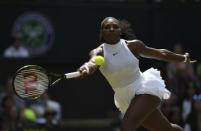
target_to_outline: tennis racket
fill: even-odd
[[[18,69],[14,75],[12,85],[13,83],[13,88],[16,95],[25,100],[35,100],[39,98],[45,93],[48,88],[53,86],[57,83],[61,81],[63,79],[67,79],[74,78],[80,76],[80,72],[74,72],[63,74],[48,73],[43,67],[36,65],[26,65],[19,69]]]

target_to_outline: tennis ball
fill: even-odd
[[[96,65],[100,65],[104,64],[104,57],[100,56],[96,56],[95,59],[95,63]]]
[[[28,120],[32,121],[36,121],[37,117],[36,119],[36,114],[35,113],[32,109],[28,108],[24,110],[24,117]]]

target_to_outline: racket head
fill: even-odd
[[[50,79],[47,74],[47,71],[43,68],[41,66],[35,65],[26,65],[17,70],[14,75],[12,83],[15,94],[19,97],[24,100],[35,100],[39,98],[45,93],[48,88],[50,84]]]

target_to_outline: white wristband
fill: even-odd
[[[187,55],[185,53],[184,56],[185,58],[183,62],[186,63],[187,61]]]

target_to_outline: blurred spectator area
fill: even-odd
[[[132,27],[137,37],[145,42],[149,46],[160,48],[172,49],[174,43],[180,40],[184,45],[187,50],[191,53],[193,58],[199,59],[200,52],[198,48],[194,48],[201,43],[201,40],[199,34],[201,34],[201,11],[200,4],[171,4],[167,6],[165,3],[163,4],[148,3],[140,4],[129,2],[105,2],[70,2],[62,0],[58,1],[48,1],[43,0],[29,1],[19,0],[21,1],[10,1],[4,0],[0,2],[0,17],[3,18],[0,22],[0,27],[2,31],[0,33],[0,50],[1,54],[11,43],[10,38],[14,22],[23,14],[31,11],[39,13],[47,17],[52,24],[55,34],[55,39],[53,45],[44,55],[40,56],[49,61],[56,62],[81,63],[88,59],[88,52],[93,48],[98,46],[99,32],[99,25],[102,19],[107,16],[113,16],[122,19],[126,19],[132,23]],[[80,54],[73,55],[76,50]]]
[[[184,51],[190,53],[192,58],[200,61],[200,50],[199,46],[201,42],[200,36],[201,32],[201,6],[199,0],[102,0],[59,0],[55,1],[51,0],[21,0],[17,1],[13,0],[0,0],[0,16],[2,19],[0,22],[0,50],[1,54],[0,63],[0,89],[2,90],[6,85],[8,78],[12,77],[17,69],[27,64],[36,64],[42,66],[51,72],[62,73],[74,71],[84,62],[88,59],[88,54],[90,50],[98,46],[99,33],[100,23],[103,18],[107,16],[113,16],[122,19],[127,19],[132,25],[138,39],[144,41],[146,45],[157,48],[165,48],[171,50],[175,43],[180,42],[184,48]],[[62,107],[62,119],[68,121],[62,121],[61,125],[68,126],[69,130],[83,130],[88,131],[96,129],[96,131],[103,130],[112,130],[111,127],[116,126],[118,127],[118,123],[113,123],[112,119],[118,120],[118,111],[114,105],[113,96],[113,91],[109,85],[98,71],[94,75],[84,80],[75,80],[63,81],[54,88],[49,89],[48,92],[52,99],[58,101]],[[164,102],[161,107],[166,116],[172,121],[181,125],[186,126],[190,125],[194,128],[201,128],[197,126],[201,120],[201,110],[199,96],[199,92],[194,88],[198,89],[201,79],[201,64],[196,64],[192,67],[185,68],[181,65],[169,65],[166,69],[166,63],[142,58],[141,65],[142,72],[152,66],[161,70],[162,76],[166,80],[167,88],[171,90],[173,94],[170,100]],[[18,17],[23,14],[31,11],[39,13],[45,16],[51,22],[55,32],[55,39],[51,48],[44,54],[40,56],[22,59],[3,58],[3,52],[12,42],[10,37],[12,33],[13,25]],[[179,67],[179,71],[182,75],[175,71],[175,67]],[[193,121],[191,116],[198,116]],[[187,81],[194,81],[196,77],[196,82],[191,83]],[[77,124],[81,127],[74,128]],[[195,99],[194,93],[198,94]],[[177,85],[184,85],[182,87]],[[182,90],[182,96],[180,94]],[[192,130],[199,131],[201,130]]]

